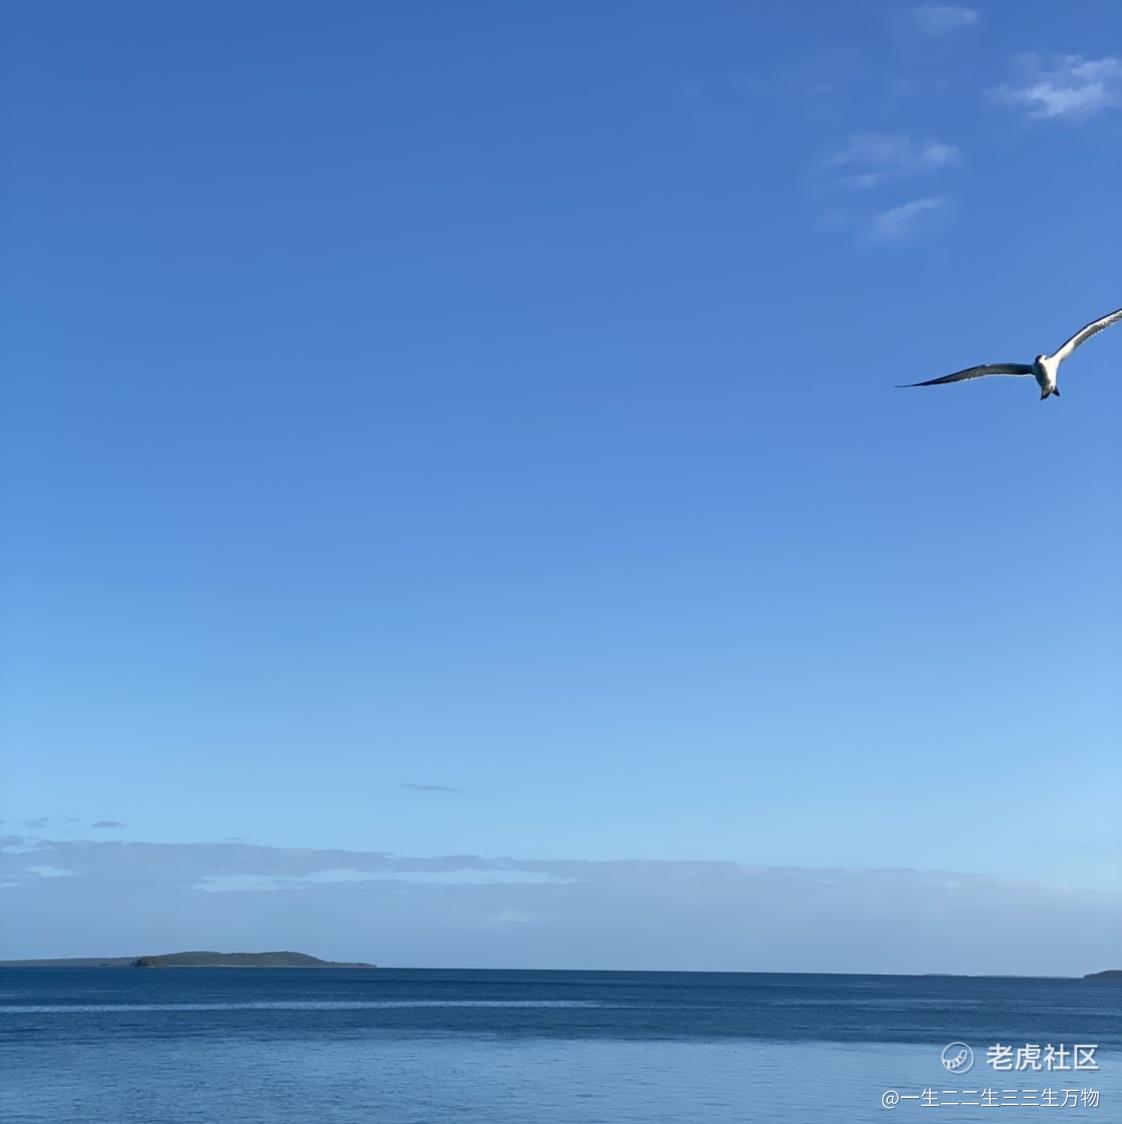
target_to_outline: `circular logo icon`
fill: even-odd
[[[951,1073],[962,1074],[969,1072],[975,1064],[975,1057],[973,1049],[967,1044],[959,1041],[954,1041],[945,1046],[941,1052],[941,1062],[945,1069]]]

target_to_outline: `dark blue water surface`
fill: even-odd
[[[1122,985],[1082,980],[748,974],[395,970],[59,969],[0,971],[0,1048],[4,1056],[0,1116],[6,1124],[89,1122],[156,1124],[239,1121],[403,1122],[454,1119],[471,1122],[558,1121],[858,1121],[888,1116],[879,1099],[884,1089],[965,1084],[940,1068],[938,1051],[950,1040],[969,1042],[980,1055],[970,1087],[1097,1089],[1100,1103],[1057,1108],[1003,1106],[1004,1121],[1078,1112],[1085,1119],[1122,1121]],[[1099,1072],[995,1074],[982,1060],[990,1044],[1096,1043]],[[996,1108],[943,1107],[939,1119],[988,1120]],[[893,1112],[911,1119],[932,1111],[905,1100]]]

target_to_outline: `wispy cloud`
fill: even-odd
[[[126,826],[122,821],[106,819],[93,822],[91,826],[97,829],[109,829],[122,828]]]
[[[818,53],[794,69],[787,77],[788,88],[793,95],[806,99],[832,99],[863,76],[867,69],[855,47],[835,46]]]
[[[1016,82],[1004,85],[993,92],[995,98],[1004,104],[1022,109],[1032,118],[1082,120],[1106,109],[1122,107],[1122,59],[1114,55],[1092,60],[1079,55],[1069,55],[1048,65],[1033,57],[1022,59],[1020,66],[1022,77]]]
[[[402,783],[400,787],[411,791],[420,792],[449,793],[459,793],[463,791],[456,787],[434,784]]]
[[[0,881],[7,902],[0,931],[0,957],[89,955],[92,950],[127,955],[154,948],[298,948],[334,959],[364,959],[382,963],[524,967],[600,967],[852,971],[958,971],[1076,975],[1111,963],[1122,918],[1122,895],[1116,885],[1092,890],[936,871],[774,868],[719,862],[575,861],[459,855],[412,858],[375,852],[267,848],[245,844],[150,844],[82,841],[48,843],[50,866],[29,872],[27,856],[0,851]]]
[[[335,883],[395,881],[421,885],[466,886],[562,885],[574,882],[573,878],[561,878],[540,870],[526,870],[504,867],[484,869],[470,867],[445,870],[416,870],[408,869],[367,871],[347,868],[316,871],[302,875],[286,875],[243,873],[204,876],[190,888],[207,892],[262,891],[298,890]]]
[[[974,27],[980,22],[980,13],[975,9],[960,5],[922,4],[912,10],[912,16],[916,25],[923,33],[936,37],[942,37]]]
[[[29,838],[21,836],[10,835],[0,837],[0,855],[4,854],[15,855],[51,849],[50,844],[38,839]]]
[[[315,871],[301,875],[264,874],[254,873],[236,873],[216,875],[205,875],[189,889],[215,893],[224,892],[298,890],[317,885],[368,881],[377,877],[377,873],[343,868]]]
[[[936,173],[959,164],[963,158],[958,146],[934,140],[918,140],[903,134],[862,133],[851,136],[844,146],[828,155],[825,160],[825,168],[837,186],[863,190],[877,187],[889,181]]]
[[[914,194],[916,181],[930,180],[963,163],[963,154],[958,146],[940,140],[915,138],[906,134],[857,133],[819,159],[817,181],[820,191],[826,194],[821,219],[826,226],[857,231],[866,244],[902,244],[920,232],[934,213],[945,205],[945,196],[932,194],[900,201],[899,196],[910,185]]]
[[[919,232],[934,214],[945,206],[945,200],[940,197],[924,197],[884,210],[873,216],[867,231],[868,240],[877,243],[888,243],[901,244],[907,242]]]
[[[41,878],[51,878],[72,877],[76,876],[77,872],[70,869],[48,865],[35,865],[24,868],[24,873],[28,873],[33,874]]]

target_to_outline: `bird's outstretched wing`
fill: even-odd
[[[1034,369],[1031,365],[1008,363],[1003,364],[985,364],[961,370],[941,377],[912,384],[902,384],[907,387],[929,386],[946,384],[993,375],[1025,375],[1032,374]]]
[[[1058,365],[1071,355],[1073,351],[1089,338],[1097,333],[1122,319],[1122,309],[1118,309],[1090,323],[1082,328],[1059,348],[1053,357]]]

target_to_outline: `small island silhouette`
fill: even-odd
[[[304,968],[327,969],[374,969],[377,965],[360,962],[341,962],[327,961],[304,953],[285,951],[247,952],[183,951],[171,953],[133,957],[85,958],[68,958],[4,961],[0,965],[4,967],[110,967],[155,968]]]

